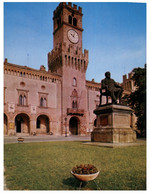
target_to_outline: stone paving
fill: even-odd
[[[87,145],[95,146],[104,147],[115,148],[124,147],[139,146],[145,145],[146,143],[144,140],[143,141],[139,141],[132,143],[108,143],[94,142],[85,142],[82,144]]]
[[[43,142],[58,141],[90,141],[91,139],[90,135],[86,136],[79,136],[75,135],[67,136],[68,137],[62,136],[48,135],[44,135],[28,136],[22,136],[24,135],[20,136],[20,137],[24,138],[24,143],[35,142]],[[16,136],[5,136],[4,139],[4,144],[13,143],[18,143],[17,139],[19,138]]]

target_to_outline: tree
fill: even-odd
[[[132,78],[134,81],[136,86],[136,90],[129,95],[124,96],[124,102],[128,102],[126,103],[133,109],[135,114],[137,117],[137,121],[136,123],[137,127],[140,131],[141,136],[147,137],[146,136],[146,64],[144,68],[137,68],[133,69],[134,74]]]

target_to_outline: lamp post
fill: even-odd
[[[65,137],[67,137],[67,117],[65,117]]]

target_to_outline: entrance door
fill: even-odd
[[[69,129],[72,135],[78,135],[78,121],[76,117],[72,117],[70,120],[69,125]]]
[[[23,121],[22,117],[21,116],[17,116],[16,119],[16,133],[21,133],[21,124]]]
[[[21,121],[17,121],[17,125],[16,128],[17,126],[16,131],[17,133],[21,133]]]

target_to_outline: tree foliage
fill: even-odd
[[[134,81],[136,86],[136,90],[133,92],[128,96],[124,96],[124,102],[128,102],[126,103],[133,109],[135,114],[137,117],[137,121],[136,123],[137,127],[140,131],[142,136],[146,137],[146,64],[144,68],[137,68],[133,69],[134,74],[132,78]]]

